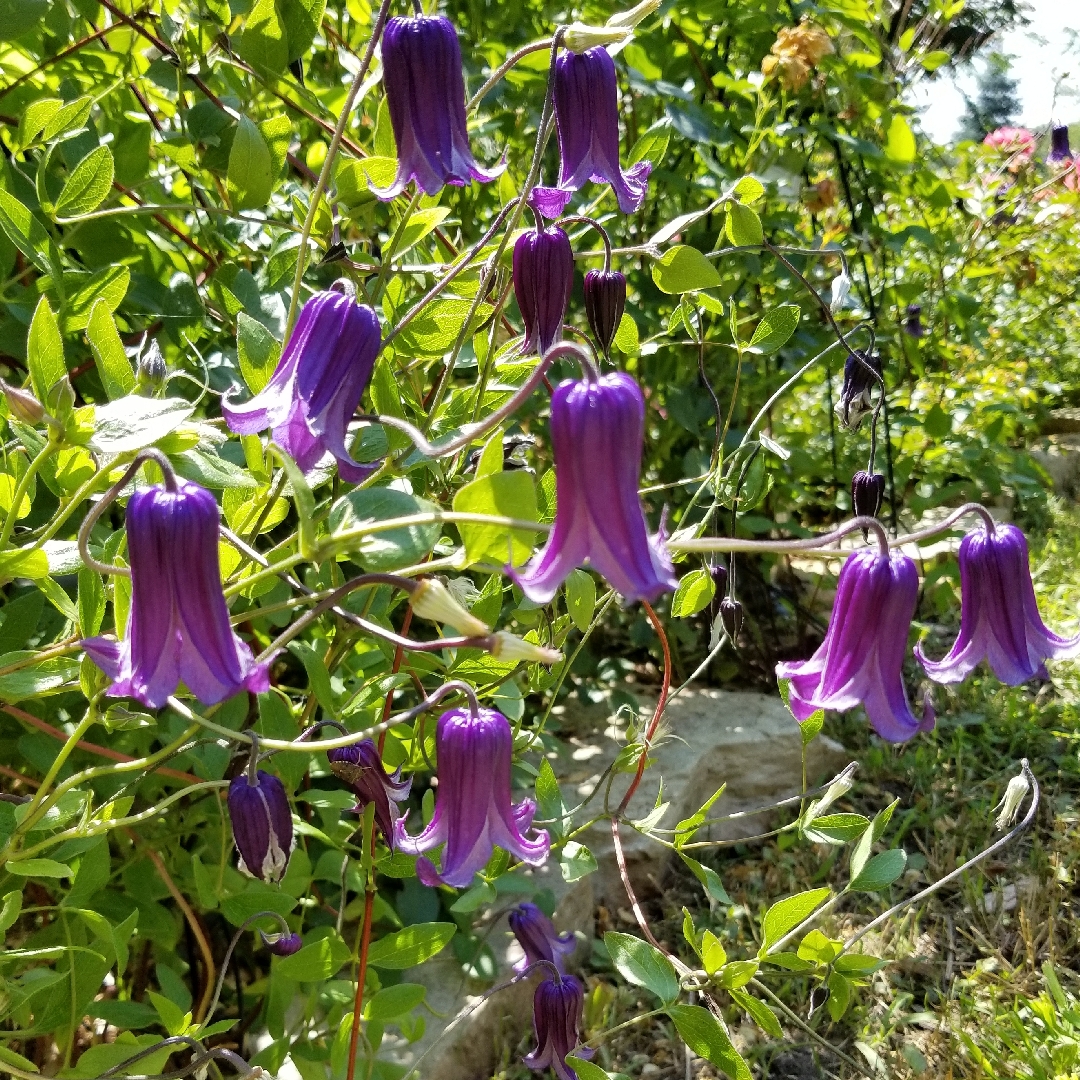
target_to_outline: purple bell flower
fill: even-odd
[[[873,396],[876,389],[880,389],[881,384],[879,380],[883,369],[880,355],[869,354],[862,350],[855,350],[855,355],[849,354],[845,362],[843,383],[840,398],[835,408],[843,426],[854,431],[860,427],[863,417],[874,410]]]
[[[440,716],[436,731],[438,778],[434,815],[424,830],[414,837],[407,834],[405,817],[395,823],[394,849],[407,854],[423,854],[443,844],[441,873],[426,856],[417,861],[417,874],[422,883],[429,886],[444,884],[459,888],[468,887],[475,873],[485,867],[496,845],[530,865],[539,866],[547,859],[550,843],[548,832],[540,830],[532,841],[524,835],[531,825],[536,807],[531,798],[511,806],[512,733],[508,720],[496,710],[481,708],[474,717],[467,708],[450,710]]]
[[[525,327],[524,351],[543,355],[561,336],[573,286],[574,272],[574,254],[568,237],[561,227],[553,226],[524,232],[516,241],[513,253],[513,281],[515,294]]]
[[[551,405],[551,439],[556,471],[557,506],[554,526],[545,546],[521,571],[507,570],[529,599],[540,604],[549,602],[570,572],[587,561],[629,602],[650,599],[677,586],[677,580],[661,534],[650,537],[638,493],[644,432],[645,406],[641,390],[633,378],[624,373],[612,373],[593,381],[563,381],[555,390]]]
[[[277,882],[284,876],[293,845],[293,824],[287,795],[282,780],[259,769],[253,784],[247,772],[234,778],[229,785],[227,804],[235,841],[240,857],[239,870],[266,882]]]
[[[222,412],[230,429],[239,434],[254,434],[271,427],[274,442],[294,459],[301,470],[308,473],[329,452],[337,459],[339,476],[349,483],[359,483],[377,469],[379,464],[361,464],[354,461],[346,447],[349,423],[370,380],[381,344],[381,332],[375,312],[344,293],[330,290],[318,293],[306,302],[269,384],[244,405],[234,405],[223,399]]]
[[[925,701],[922,720],[912,714],[902,679],[902,666],[910,625],[915,610],[919,586],[918,574],[913,560],[897,552],[888,555],[875,551],[858,551],[847,557],[840,574],[834,604],[824,641],[809,661],[780,663],[775,670],[779,679],[789,679],[789,706],[800,723],[818,709],[842,711],[863,704],[875,732],[888,741],[901,742],[934,727],[933,711]]]
[[[1047,164],[1055,165],[1072,162],[1072,154],[1069,142],[1069,128],[1065,125],[1053,125],[1051,133],[1051,148],[1046,159]]]
[[[532,902],[524,902],[510,911],[508,918],[510,927],[524,952],[524,957],[514,965],[514,971],[521,972],[539,961],[546,961],[554,965],[561,974],[565,974],[565,957],[572,955],[576,948],[576,940],[573,933],[558,934],[549,918]]]
[[[595,337],[603,352],[607,356],[623,315],[626,301],[626,278],[621,272],[607,270],[589,270],[584,277],[584,296],[587,319]]]
[[[124,640],[96,637],[81,642],[87,654],[113,681],[107,693],[115,697],[130,696],[153,710],[163,706],[181,683],[204,705],[216,704],[246,689],[256,693],[269,690],[268,665],[255,662],[250,648],[233,632],[222,588],[218,552],[220,515],[213,494],[196,484],[179,478],[173,490],[157,485],[134,492],[127,506],[126,525],[131,574],[131,606]]]
[[[927,332],[921,321],[921,305],[915,304],[909,304],[906,310],[906,317],[902,327],[904,333],[911,337],[918,339],[925,337]]]
[[[299,951],[303,944],[302,936],[296,932],[273,935],[268,935],[260,930],[260,935],[265,946],[276,955],[283,957],[291,955]]]
[[[358,801],[352,813],[362,813],[369,803],[375,803],[375,821],[388,843],[392,845],[398,812],[396,804],[407,799],[411,788],[412,779],[400,780],[400,768],[391,776],[386,773],[377,746],[373,740],[366,739],[353,745],[327,750],[327,757],[331,772],[348,784]]]
[[[621,170],[619,153],[618,101],[616,71],[613,59],[605,48],[597,46],[578,53],[565,51],[557,58],[554,82],[554,102],[561,156],[559,188],[537,188],[537,202],[546,217],[557,217],[573,194],[588,181],[611,184],[622,212],[627,214],[636,211],[644,200],[652,164],[647,161],[638,162],[625,172]]]
[[[961,582],[961,624],[959,634],[948,655],[936,663],[926,658],[920,643],[914,651],[930,679],[942,683],[960,683],[984,658],[999,681],[1015,686],[1035,677],[1048,678],[1044,660],[1076,657],[1080,652],[1080,637],[1062,638],[1048,630],[1040,617],[1029,568],[1028,549],[1023,533],[1013,525],[997,525],[992,533],[980,528],[965,535],[958,550]]]
[[[487,171],[478,167],[470,150],[465,113],[465,90],[460,47],[456,30],[445,16],[394,17],[388,20],[382,41],[383,81],[398,154],[398,169],[393,183],[386,189],[371,187],[372,192],[381,200],[394,199],[413,179],[428,196],[437,193],[446,183],[462,186],[471,179],[486,183],[498,177],[506,165]]]
[[[561,1080],[576,1080],[576,1073],[566,1064],[565,1057],[577,1048],[578,1033],[584,1002],[584,990],[580,981],[571,974],[558,978],[544,979],[537,987],[534,994],[533,1013],[534,1030],[537,1044],[536,1049],[523,1060],[525,1065],[536,1071],[551,1068]],[[581,1048],[576,1050],[576,1056],[587,1059],[593,1057],[593,1049]]]

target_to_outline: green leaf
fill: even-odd
[[[624,311],[613,340],[615,347],[627,357],[636,357],[640,352],[640,344],[637,326],[631,315]]]
[[[887,966],[889,962],[880,958],[864,954],[845,954],[836,958],[834,965],[836,970],[853,977],[859,977],[871,974]]]
[[[560,854],[560,868],[564,881],[572,883],[596,871],[598,867],[597,862],[591,851],[583,845],[574,841],[568,841]]]
[[[326,0],[278,0],[278,8],[288,44],[288,61],[291,62],[301,58],[306,54],[319,30],[326,9]]]
[[[783,1038],[783,1030],[776,1015],[768,1005],[740,989],[733,989],[728,991],[732,998],[751,1018],[756,1024],[772,1038],[777,1039]]]
[[[679,995],[679,981],[675,968],[667,957],[648,942],[630,935],[610,931],[604,934],[604,942],[614,965],[627,982],[648,989],[666,1004],[674,1002]]]
[[[472,912],[485,905],[493,902],[496,898],[497,894],[494,886],[484,880],[479,884],[467,890],[449,907],[451,911],[457,913],[467,913]]]
[[[537,508],[535,488],[532,477],[525,469],[489,474],[467,483],[454,495],[453,511],[508,517],[528,521],[537,521]],[[458,522],[457,526],[462,538],[469,563],[484,561],[502,565],[508,563],[517,566],[526,561],[531,553],[535,534],[530,531],[509,529],[502,525]]]
[[[826,983],[829,993],[827,1004],[830,1017],[834,1022],[840,1020],[846,1011],[850,1002],[851,990],[851,982],[840,973],[834,970],[830,975]]]
[[[14,245],[44,273],[50,273],[51,268],[49,258],[50,240],[47,231],[30,210],[0,185],[0,226]]]
[[[426,988],[421,984],[404,982],[399,984],[382,988],[365,1004],[364,1017],[371,1021],[387,1021],[408,1013],[425,1001]]]
[[[170,1036],[174,1036],[185,1032],[191,1022],[192,1014],[181,1007],[164,995],[149,990],[148,995],[163,1025]]]
[[[677,1031],[690,1049],[720,1069],[732,1080],[752,1080],[752,1074],[745,1062],[734,1047],[726,1030],[708,1009],[694,1005],[673,1005],[667,1011],[675,1024]]]
[[[711,977],[727,964],[727,955],[723,946],[712,931],[706,930],[702,937],[700,951],[706,973]]]
[[[437,512],[437,506],[399,490],[381,487],[351,491],[336,502],[331,509],[328,520],[332,538],[325,546],[329,552],[346,551],[352,552],[362,567],[369,572],[392,571],[421,562],[433,548],[441,532],[440,523],[411,525],[344,538],[341,534],[362,532],[367,526],[381,521]]]
[[[251,882],[244,891],[224,899],[221,904],[221,910],[228,922],[235,926],[239,926],[249,918],[261,912],[269,911],[283,916],[289,914],[297,904],[297,900],[276,888],[272,888],[257,882]],[[276,920],[267,920],[262,929],[278,931],[280,927]]]
[[[572,1068],[579,1080],[610,1080],[613,1074],[609,1074],[602,1068],[591,1061],[568,1054],[564,1062]]]
[[[888,806],[876,814],[873,820],[871,831],[874,843],[881,839],[899,803],[898,797]]]
[[[9,861],[6,865],[6,869],[9,873],[25,877],[58,878],[69,878],[73,876],[73,872],[70,867],[57,861],[46,858],[32,858],[27,860]]]
[[[665,122],[664,126],[659,126],[649,130],[636,141],[628,155],[628,166],[643,160],[650,161],[655,172],[666,153],[670,139],[670,129]]]
[[[303,947],[296,953],[276,961],[273,974],[299,982],[322,982],[334,976],[348,960],[350,955],[350,949],[336,934]]]
[[[130,394],[135,389],[135,376],[116,327],[109,305],[105,300],[99,299],[93,304],[86,330],[87,336],[102,385],[110,399],[114,400]]]
[[[20,916],[22,907],[22,892],[17,890],[4,894],[2,910],[0,910],[0,933],[5,932],[13,926]]]
[[[710,904],[714,902],[730,906],[733,902],[727,893],[717,872],[680,852],[680,858],[704,888],[710,900]]]
[[[952,418],[938,403],[934,403],[923,418],[923,426],[928,436],[936,440],[942,439],[952,433]]]
[[[35,28],[42,20],[48,12],[49,8],[48,0],[0,0],[0,41],[13,42]],[[38,1072],[37,1066],[30,1065],[30,1071]],[[26,1060],[16,1055],[12,1055],[22,1061]]]
[[[749,205],[759,200],[765,193],[765,186],[753,175],[748,175],[741,178],[732,189],[732,193],[743,205]]]
[[[534,783],[540,819],[547,821],[561,818],[565,811],[564,801],[550,761],[543,758]]]
[[[450,208],[439,206],[416,211],[410,217],[394,250],[394,258],[396,259],[409,250],[441,224],[450,214]]]
[[[767,311],[759,322],[749,343],[748,348],[757,353],[771,354],[781,348],[790,338],[798,326],[801,316],[801,308],[794,304],[783,304]]]
[[[669,294],[679,294],[698,290],[719,287],[723,282],[714,265],[696,248],[680,245],[669,249],[652,266],[652,276],[655,283],[662,292]]]
[[[240,56],[264,77],[282,73],[289,63],[290,53],[285,27],[279,17],[274,0],[257,0],[247,16],[237,49]],[[230,159],[230,176],[232,171]]]
[[[691,816],[678,822],[673,840],[675,846],[677,850],[687,843],[692,840],[698,828],[705,822],[708,812],[721,797],[726,789],[726,782]]]
[[[403,970],[417,966],[438,954],[452,939],[457,929],[454,923],[432,922],[412,925],[378,940],[371,945],[368,958],[370,965],[389,970]]]
[[[870,820],[862,815],[851,813],[840,813],[818,817],[811,821],[804,831],[804,835],[813,842],[842,844],[857,840],[870,825]]]
[[[818,929],[812,929],[803,939],[798,948],[797,956],[802,959],[821,965],[831,963],[841,950],[843,943],[830,939]]]
[[[112,455],[136,451],[152,445],[183,424],[192,414],[194,407],[190,402],[179,398],[152,399],[133,394],[96,407],[94,422],[94,433],[88,445],[98,452]]]
[[[258,127],[248,118],[240,116],[229,156],[227,177],[229,198],[235,210],[262,208],[269,200],[273,185],[272,161],[270,151]],[[259,0],[260,7],[266,0]]]
[[[728,991],[747,985],[757,974],[760,963],[756,960],[742,960],[740,961],[732,961],[725,965],[719,974],[717,981],[720,986]]]
[[[131,274],[128,266],[108,266],[84,278],[76,290],[67,297],[60,310],[61,331],[66,334],[87,328],[94,308],[99,302],[104,303],[110,312],[115,311],[125,297],[130,281]]]
[[[688,572],[680,581],[671,603],[671,616],[676,617],[688,617],[696,614],[709,605],[715,595],[715,586],[711,574],[702,567]]]
[[[91,150],[77,165],[68,177],[55,206],[55,216],[67,218],[89,213],[96,209],[104,200],[110,192],[114,176],[114,164],[112,152],[106,144]]]
[[[39,400],[44,402],[52,386],[67,375],[63,346],[57,321],[46,298],[42,296],[37,305],[31,323],[27,344],[27,360],[34,391]]]
[[[869,860],[848,886],[851,891],[876,892],[885,889],[902,875],[906,866],[907,858],[906,852],[901,849],[891,849],[875,856]]]
[[[910,127],[904,117],[898,114],[894,114],[889,124],[886,140],[885,151],[886,157],[894,163],[906,165],[914,162],[917,149],[915,137]]]
[[[143,1002],[110,1000],[101,1000],[91,1003],[86,1013],[92,1017],[103,1019],[114,1026],[125,1029],[141,1029],[153,1026],[159,1022],[157,1011]]]
[[[100,574],[97,571],[84,567],[78,571],[78,597],[79,627],[83,637],[89,637],[98,633],[105,613],[106,597]]]
[[[114,1042],[90,1047],[83,1052],[73,1070],[66,1074],[76,1080],[93,1080],[143,1050],[161,1042],[160,1035],[152,1033],[136,1036],[126,1031],[120,1033]],[[170,1055],[175,1049],[171,1046],[167,1046],[141,1059],[130,1069],[146,1075],[154,1075],[162,1071]]]
[[[265,326],[241,311],[237,316],[237,356],[240,369],[246,383],[253,394],[258,394],[270,380],[281,354],[281,346]]]
[[[272,181],[276,181],[285,165],[289,147],[294,131],[292,123],[288,116],[283,113],[271,117],[257,125],[270,153],[271,162],[270,169]]]
[[[85,126],[89,118],[94,101],[91,96],[83,96],[72,101],[59,109],[46,125],[43,134],[43,139],[46,143],[62,135],[67,136],[73,135]]]
[[[32,1073],[37,1073],[40,1071],[37,1065],[16,1052],[5,1046],[0,1045],[0,1062],[8,1064]],[[3,0],[0,0],[0,16],[1,18],[4,6]],[[2,31],[0,31],[0,37],[2,37]]]
[[[743,247],[760,247],[764,241],[763,231],[760,219],[754,210],[741,202],[732,201],[727,204],[727,216],[725,228],[728,238],[733,245]]]
[[[567,610],[575,627],[583,633],[587,632],[591,624],[596,604],[596,588],[594,580],[590,574],[580,568],[572,571],[568,576],[564,585]]]
[[[765,916],[762,926],[763,940],[761,954],[765,953],[768,949],[801,923],[830,896],[831,891],[827,886],[792,896],[778,902],[770,907]]]

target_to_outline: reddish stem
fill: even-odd
[[[611,819],[611,829],[616,857],[621,879],[631,905],[632,911],[639,926],[645,936],[651,944],[667,956],[669,952],[658,942],[648,925],[630,881],[619,832],[618,820],[614,815]]]

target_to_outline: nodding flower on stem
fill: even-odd
[[[525,955],[514,966],[514,971],[521,972],[542,960],[554,965],[561,974],[565,974],[565,957],[572,955],[576,948],[576,940],[573,933],[558,934],[551,921],[538,906],[530,902],[523,902],[509,912],[508,922]]]
[[[381,331],[376,313],[344,292],[331,290],[316,293],[304,306],[275,371],[266,387],[245,404],[236,405],[223,398],[222,412],[230,429],[238,434],[254,434],[270,427],[274,442],[294,459],[301,470],[309,473],[329,452],[336,460],[341,479],[357,484],[378,469],[378,463],[362,464],[354,461],[346,445],[348,425],[369,383],[381,345]]]
[[[574,254],[567,234],[557,225],[527,231],[518,238],[513,250],[513,282],[515,294],[525,327],[524,351],[542,355],[560,338],[573,287],[574,273]]]
[[[858,430],[864,416],[873,411],[873,391],[881,388],[882,362],[880,355],[868,353],[862,350],[854,350],[854,355],[849,355],[845,361],[843,387],[835,409],[843,426],[851,430]]]
[[[258,745],[254,737],[248,769],[232,780],[228,789],[227,804],[235,842],[240,855],[239,870],[269,883],[280,881],[286,871],[294,842],[291,812],[286,791],[280,779],[257,768]]]
[[[800,723],[818,709],[842,711],[863,704],[875,732],[888,741],[901,742],[934,727],[933,710],[926,699],[921,720],[911,712],[902,677],[903,658],[919,592],[918,572],[913,561],[899,552],[859,551],[847,556],[839,577],[835,600],[824,640],[810,660],[777,664],[777,678],[789,680],[789,706]]]
[[[584,277],[584,296],[587,319],[602,352],[607,357],[624,312],[626,297],[626,278],[621,272],[609,270],[589,270]]]
[[[880,473],[871,473],[864,470],[859,470],[854,474],[851,484],[852,503],[854,515],[858,517],[876,517],[881,508],[886,482],[885,476]]]
[[[1013,525],[1002,524],[973,530],[963,538],[958,552],[961,583],[961,623],[959,633],[949,653],[937,663],[927,658],[920,643],[914,651],[930,679],[942,683],[961,682],[984,658],[999,681],[1014,686],[1036,677],[1048,678],[1044,660],[1069,658],[1080,655],[1080,635],[1064,639],[1046,628],[1039,613],[1030,572],[1027,545],[1023,533]]]
[[[348,785],[358,801],[352,813],[362,813],[369,803],[374,803],[375,822],[389,845],[393,845],[395,827],[399,814],[396,804],[407,799],[411,788],[412,779],[400,780],[400,768],[392,776],[386,773],[378,748],[373,740],[366,739],[348,746],[333,748],[327,751],[327,758],[331,771]]]
[[[1069,141],[1069,129],[1067,125],[1053,125],[1051,132],[1051,148],[1046,158],[1046,164],[1051,165],[1058,165],[1066,163],[1071,163],[1073,159]]]
[[[537,1072],[550,1067],[561,1080],[576,1080],[576,1074],[566,1063],[565,1058],[578,1047],[578,1035],[584,1000],[584,990],[580,981],[572,975],[563,975],[558,977],[546,978],[539,983],[534,994],[533,1015],[534,1031],[537,1044],[532,1053],[523,1059],[525,1065]],[[593,1056],[593,1049],[581,1048],[576,1050],[576,1056],[587,1059]]]
[[[303,944],[302,936],[295,932],[278,934],[271,936],[260,929],[259,933],[264,945],[276,955],[283,957],[291,955],[299,951]]]
[[[921,320],[921,305],[915,304],[911,304],[907,306],[905,320],[902,326],[903,332],[912,338],[919,339],[923,338],[927,332]]]
[[[419,858],[416,867],[420,882],[429,886],[444,884],[459,888],[470,886],[474,874],[486,865],[496,845],[529,865],[539,866],[547,859],[550,843],[548,832],[540,830],[532,840],[525,837],[537,808],[530,798],[512,806],[511,802],[512,733],[508,720],[495,709],[453,709],[440,715],[436,728],[437,784],[434,814],[426,828],[415,837],[408,834],[404,817],[395,824],[394,846],[400,853],[422,855],[442,845],[441,870],[437,870],[428,857]]]
[[[555,389],[551,405],[551,439],[556,472],[556,513],[553,529],[543,549],[520,571],[506,570],[532,602],[547,603],[572,570],[588,561],[626,601],[651,600],[678,584],[661,535],[650,536],[638,493],[644,433],[645,405],[639,385],[626,373],[612,373],[594,380],[564,381]]]
[[[428,196],[438,193],[446,183],[461,186],[472,180],[487,182],[497,178],[506,165],[488,171],[477,166],[469,145],[465,108],[465,93],[460,46],[455,26],[444,16],[418,15],[411,17],[395,17],[388,20],[382,41],[383,80],[398,157],[397,173],[389,188],[371,187],[372,192],[381,200],[395,199],[413,179]]]

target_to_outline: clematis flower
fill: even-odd
[[[523,1060],[525,1065],[536,1071],[551,1068],[561,1080],[576,1080],[576,1073],[566,1064],[565,1057],[577,1048],[578,1033],[584,1002],[584,990],[580,981],[571,974],[559,978],[545,979],[539,983],[534,994],[533,1015],[534,1030],[537,1043],[535,1050]],[[575,1055],[587,1059],[593,1056],[593,1049],[579,1048]]]
[[[613,59],[605,48],[597,46],[578,53],[566,50],[557,58],[554,82],[554,102],[561,157],[560,178],[558,188],[536,188],[537,203],[546,217],[557,217],[573,194],[588,181],[611,184],[621,211],[628,214],[636,211],[644,200],[652,164],[647,161],[638,162],[625,172],[621,169],[619,155],[618,100],[616,71]]]
[[[280,779],[261,770],[257,770],[254,782],[247,772],[234,778],[229,785],[227,804],[235,842],[240,855],[239,870],[266,882],[277,882],[284,876],[293,845],[293,826],[287,794]]]
[[[1067,125],[1053,125],[1051,133],[1051,148],[1046,158],[1047,165],[1059,165],[1071,162],[1073,158],[1069,142],[1069,129]]]
[[[855,355],[849,354],[845,362],[843,383],[840,396],[835,409],[843,426],[851,430],[858,430],[864,416],[873,411],[873,393],[875,388],[880,386],[880,378],[882,374],[882,361],[880,355],[869,354],[862,350],[855,350]]]
[[[1047,678],[1044,660],[1070,658],[1080,654],[1080,637],[1062,638],[1048,630],[1040,617],[1030,574],[1026,540],[1019,529],[1011,525],[996,525],[992,532],[979,528],[967,534],[960,543],[959,562],[961,581],[961,625],[959,634],[949,653],[939,662],[928,660],[919,644],[914,652],[930,678],[941,683],[961,682],[984,658],[999,681],[1014,686],[1037,676]]]
[[[524,951],[524,957],[513,967],[518,973],[541,960],[554,964],[560,974],[565,974],[565,957],[572,955],[576,948],[576,940],[573,933],[558,934],[549,918],[532,902],[523,902],[509,912],[508,920],[512,931]]]
[[[834,605],[824,641],[811,658],[801,662],[782,662],[776,666],[777,677],[789,681],[789,706],[800,723],[818,709],[843,711],[862,704],[876,732],[887,741],[900,742],[934,727],[933,711],[925,700],[922,720],[912,714],[903,683],[902,666],[910,625],[915,610],[919,586],[917,569],[911,559],[897,552],[859,551],[848,556],[840,573]]]
[[[856,517],[876,517],[881,507],[886,482],[884,474],[878,473],[870,473],[864,470],[859,470],[854,474],[851,485],[853,510]]]
[[[629,603],[642,598],[650,600],[678,584],[661,535],[650,536],[638,494],[644,432],[645,402],[637,383],[626,373],[612,373],[593,381],[564,381],[555,389],[551,405],[551,438],[556,470],[556,512],[554,526],[544,548],[520,571],[507,571],[532,602],[547,603],[573,569],[588,561]]]
[[[113,680],[108,696],[129,696],[154,709],[162,707],[182,682],[203,705],[215,704],[245,689],[257,693],[269,689],[268,666],[254,661],[250,648],[232,630],[221,584],[218,549],[220,514],[212,493],[198,485],[179,478],[170,486],[153,486],[133,493],[127,506],[126,525],[131,574],[131,606],[124,640],[96,637],[81,642],[88,656]]]
[[[554,225],[527,231],[518,238],[513,251],[513,281],[515,294],[525,327],[524,351],[543,355],[561,336],[573,286],[574,272],[574,254],[568,237],[561,227]]]
[[[348,785],[358,800],[352,813],[362,813],[369,803],[375,803],[375,821],[388,843],[393,844],[394,826],[399,815],[396,804],[407,799],[411,788],[411,779],[400,780],[400,769],[392,775],[387,775],[374,740],[366,739],[353,745],[327,750],[327,758],[331,771]]]
[[[291,955],[299,951],[303,944],[302,936],[296,932],[268,935],[260,929],[259,933],[265,946],[276,955],[283,957]]]
[[[610,349],[624,312],[626,297],[626,278],[621,272],[607,270],[589,270],[584,277],[584,296],[587,319],[595,337],[605,356],[609,354]]]
[[[426,856],[418,859],[416,870],[421,883],[430,886],[444,884],[459,888],[469,886],[475,873],[486,865],[496,845],[530,865],[539,866],[546,860],[550,845],[548,832],[540,830],[532,840],[525,837],[537,808],[531,798],[511,806],[512,733],[508,720],[496,710],[481,707],[474,717],[468,709],[453,709],[439,716],[436,733],[438,783],[433,817],[423,831],[414,837],[407,834],[405,817],[395,822],[394,849],[409,854],[421,855],[443,845],[440,872]]]
[[[222,412],[230,429],[239,434],[254,434],[271,427],[274,442],[291,456],[302,471],[309,472],[329,452],[336,458],[341,479],[357,484],[377,469],[378,464],[361,464],[354,461],[346,447],[348,425],[369,382],[381,344],[381,332],[375,311],[341,292],[331,290],[315,294],[305,304],[270,382],[246,404],[238,405],[222,400]]]
[[[445,16],[391,17],[382,38],[383,80],[398,156],[397,174],[388,189],[370,188],[379,199],[389,200],[399,195],[413,179],[428,196],[438,193],[446,183],[461,186],[472,180],[487,182],[498,177],[506,165],[484,171],[475,162],[469,145],[465,109],[465,90],[460,47],[455,27]]]
[[[921,305],[915,304],[909,304],[906,310],[906,317],[902,329],[908,336],[919,339],[925,336],[927,332],[921,321]]]

